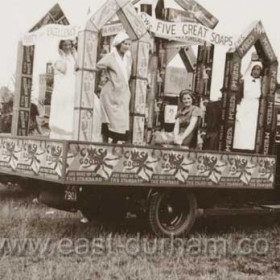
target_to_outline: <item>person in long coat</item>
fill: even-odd
[[[244,75],[244,86],[243,97],[241,101],[237,106],[233,146],[234,149],[251,150],[252,152],[255,148],[255,146],[257,129],[259,106],[261,94],[261,88],[262,66],[261,62],[255,61],[256,62],[251,62],[247,70]]]
[[[107,80],[101,91],[100,97],[101,107],[102,132],[104,141],[107,142],[109,137],[112,138],[112,142],[116,143],[119,141],[128,141],[129,121],[129,110],[131,94],[129,87],[129,81],[131,73],[132,63],[131,54],[129,50],[130,48],[131,42],[128,35],[124,32],[120,32],[115,37],[112,44],[112,51],[104,56],[97,64],[97,69],[101,70],[105,70]]]

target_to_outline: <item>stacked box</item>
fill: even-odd
[[[131,140],[133,144],[138,145],[143,145],[144,141],[144,135],[145,131],[144,128],[145,122],[145,118],[141,116],[140,116],[135,115],[131,117],[131,121],[133,129],[132,134],[132,138]]]
[[[277,74],[278,64],[277,62],[270,65],[268,75],[266,96],[262,97],[266,99],[266,109],[263,126],[264,132],[262,144],[262,148],[261,153],[267,155],[267,154],[271,154],[273,151],[273,140],[275,132],[275,127],[273,124],[274,111],[275,99],[275,93],[277,85]]]
[[[39,103],[42,107],[41,108],[41,114],[46,115],[44,116],[49,116],[50,114],[51,96],[52,96],[54,77],[53,70],[51,69],[54,69],[50,66],[51,67],[47,67],[47,71],[46,74],[43,74],[39,75],[39,95],[38,97]]]
[[[147,32],[147,30],[143,22],[140,17],[137,13],[134,7],[131,3],[126,4],[122,9],[118,10],[117,14],[119,17],[123,25],[129,36],[132,40],[135,40],[139,39],[144,36]]]
[[[263,144],[264,128],[263,123],[264,125],[266,110],[267,102],[265,98],[261,97],[259,103],[258,119],[256,137],[255,148],[255,152],[257,153],[261,153],[261,151]]]
[[[230,77],[231,61],[233,54],[228,52],[227,54],[226,52],[226,59],[225,64],[224,75],[223,88],[221,89],[222,93],[221,108],[221,117],[220,122],[221,120],[220,126],[218,142],[218,150],[222,151],[224,146],[223,143],[225,127],[226,112],[227,106],[228,94]]]
[[[273,126],[275,129],[274,136],[275,134],[274,140],[275,138],[275,143],[280,143],[280,84],[278,84],[276,89],[275,98],[275,106],[274,111]]]
[[[147,13],[148,15],[152,16],[152,5],[150,4],[140,4],[140,11],[143,12]]]
[[[86,30],[79,33],[78,38],[78,69],[76,81],[75,103],[74,114],[74,139],[82,141],[91,141],[94,136],[92,130],[94,125],[93,112],[93,107],[95,86],[96,74],[96,65],[98,42],[98,32]]]
[[[196,69],[195,86],[195,93],[197,94],[204,99],[210,100],[211,81],[212,77],[213,58],[214,56],[214,45],[206,44],[202,45],[204,46],[199,46],[198,49],[197,65]]]
[[[115,0],[108,0],[102,6],[94,15],[89,21],[96,29],[96,30],[100,30],[116,13],[119,9],[119,7],[116,2]]]
[[[102,37],[111,36],[115,35],[121,31],[124,31],[124,27],[123,27],[122,23],[118,22],[117,23],[107,24],[106,25],[102,27],[101,32]]]
[[[150,46],[149,41],[145,40],[136,41],[132,43],[133,62],[132,77],[130,85],[132,97],[131,98],[131,119],[130,124],[131,126],[130,131],[132,131],[132,144],[143,144],[144,140],[145,112],[146,106],[147,84],[148,75],[149,53]]]
[[[241,60],[237,54],[233,53],[227,53],[226,60],[224,75],[224,80],[222,92],[223,92],[222,99],[221,112],[221,125],[219,135],[219,150],[227,151],[231,151],[233,147],[234,132],[235,128],[235,123],[236,109],[240,98],[239,97],[242,86],[240,79],[241,75]]]
[[[151,72],[150,73],[150,89],[147,93],[147,101],[146,101],[148,109],[148,117],[147,126],[150,130],[151,129],[154,127],[154,120],[155,102],[157,94],[157,76],[158,60],[158,56],[155,54],[153,54],[150,60],[150,66],[149,68]]]
[[[132,78],[131,81],[131,87],[130,87],[132,94],[131,101],[131,105],[130,112],[133,114],[141,116],[145,116],[146,100],[146,94],[147,84],[147,80],[144,80]]]
[[[197,21],[194,16],[193,13],[187,11],[183,11],[175,9],[170,8],[166,8],[165,11],[165,20],[171,22],[197,22]]]
[[[29,118],[31,102],[32,77],[33,68],[34,52],[34,46],[23,46],[19,42],[18,49],[18,58],[16,79],[15,98],[13,108],[12,134],[12,135],[27,136],[28,134]]]
[[[249,26],[249,28],[240,36],[240,40],[238,40],[236,50],[241,59],[242,58],[243,58],[252,47],[257,43],[264,31],[263,28],[262,24],[259,20],[259,22],[253,22],[253,24]]]
[[[264,58],[270,63],[277,61],[277,58],[269,40],[266,33],[262,33],[259,39],[256,43],[256,49],[259,55],[259,56]]]
[[[212,29],[217,25],[218,21],[218,19],[216,18],[203,7],[200,4],[193,0],[175,0],[181,7],[187,11],[191,12],[198,21],[202,24]]]

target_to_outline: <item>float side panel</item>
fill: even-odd
[[[64,171],[66,167],[66,158],[67,154],[65,141],[58,141],[38,139],[34,139],[19,137],[8,137],[0,136],[0,172],[17,176],[25,177],[49,181],[63,183],[64,181]]]
[[[126,145],[116,146],[100,144],[80,143],[69,143],[69,147],[67,156],[66,175],[66,182],[70,184],[115,185],[145,186],[164,187],[213,188],[222,188],[231,189],[235,188],[246,189],[273,189],[276,162],[276,158],[272,156],[268,156],[230,153],[221,152],[199,151],[194,151],[178,149],[167,149],[155,147],[146,147]]]

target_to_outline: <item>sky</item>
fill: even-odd
[[[0,19],[0,33],[2,37],[0,51],[0,86],[8,86],[12,89],[13,85],[12,78],[16,69],[17,43],[21,36],[40,20],[53,5],[58,2],[73,25],[79,25],[83,23],[89,10],[92,12],[106,0],[11,0],[7,1],[1,0]],[[219,22],[215,30],[220,33],[238,36],[255,20],[261,20],[270,40],[276,55],[280,56],[280,33],[278,20],[280,12],[280,0],[275,0],[196,0],[219,20]],[[225,54],[228,48],[219,46],[215,48],[213,81],[211,90],[214,97],[213,99],[219,95],[219,90],[222,85],[225,58]]]

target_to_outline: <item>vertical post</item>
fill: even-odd
[[[34,52],[34,46],[23,46],[21,41],[20,43],[19,41],[18,48],[17,60],[16,79],[15,94],[13,108],[13,116],[12,127],[11,131],[13,136],[28,136],[29,121],[31,101],[32,79],[33,68]]]
[[[195,88],[195,93],[199,95],[200,98],[211,100],[210,99],[211,81],[213,68],[212,70],[213,63],[214,49],[214,45],[209,44],[205,43],[203,46],[199,46],[198,49],[197,65],[196,69]]]
[[[132,144],[144,144],[144,132],[145,116],[146,102],[147,82],[148,72],[149,52],[150,46],[148,42],[139,40],[133,43],[132,49],[133,55],[133,70],[132,74],[131,83],[130,82],[132,96],[131,101],[131,110],[130,108],[131,115],[130,120],[132,136]]]
[[[262,125],[263,129],[263,136],[261,148],[261,153],[266,155],[272,153],[273,145],[273,136],[275,131],[275,127],[273,125],[273,119],[275,107],[275,94],[277,83],[277,74],[278,64],[276,61],[275,63],[271,64],[268,70],[268,74],[265,87],[266,92],[262,99],[264,99],[266,104],[265,105],[266,111],[265,109],[264,116]]]
[[[152,129],[154,125],[154,119],[155,103],[157,91],[157,77],[158,61],[158,57],[155,51],[151,56],[150,61],[150,68],[149,66],[150,72],[150,89],[148,94],[147,95],[148,115],[148,125],[147,123],[148,129]]]
[[[92,141],[95,137],[94,132],[96,131],[94,122],[96,117],[96,113],[93,108],[94,108],[95,96],[94,97],[96,76],[96,66],[98,43],[99,39],[98,32],[116,13],[120,8],[116,0],[108,0],[89,20],[86,25],[86,29],[78,33],[78,68],[76,80],[75,105],[74,110],[74,139],[81,141]]]
[[[235,123],[236,109],[241,85],[240,81],[241,73],[241,58],[235,53],[227,53],[226,60],[223,90],[222,101],[222,108],[221,125],[219,135],[219,150],[227,151],[231,151],[233,147],[234,132],[235,128]]]
[[[136,11],[133,5],[128,1],[123,1],[117,0],[118,4],[121,4],[121,9],[117,13],[122,23],[132,40],[134,41],[132,45],[133,63],[132,76],[130,85],[132,96],[131,95],[130,120],[130,130],[132,133],[131,140],[133,144],[144,144],[144,138],[145,112],[146,104],[147,84],[149,59],[150,39],[145,26]]]
[[[78,35],[78,68],[76,80],[75,102],[74,109],[74,139],[81,141],[91,141],[93,136],[94,116],[93,108],[96,73],[97,48],[98,46],[98,32],[89,30],[83,30]]]

